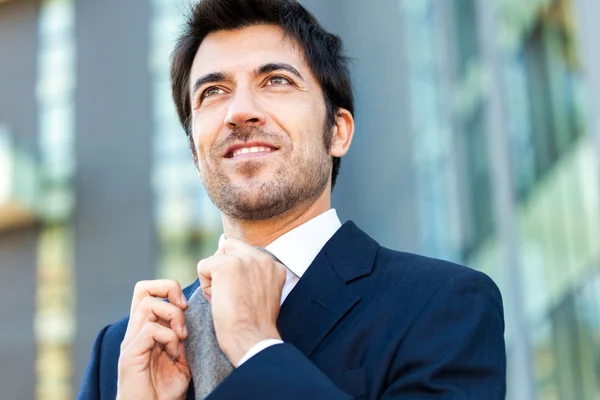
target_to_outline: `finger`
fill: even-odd
[[[171,329],[156,322],[148,322],[138,333],[129,345],[122,352],[123,359],[138,357],[155,348],[157,344],[164,346],[165,350],[169,356],[179,361],[181,354],[181,350],[180,341],[175,332]]]
[[[198,262],[197,267],[197,273],[200,281],[200,285],[204,293],[211,288],[212,280],[212,276],[215,270],[219,264],[222,264],[222,256],[212,256]]]
[[[276,262],[273,257],[273,256],[263,251],[240,240],[233,238],[227,240],[226,244],[223,245],[223,251],[226,255],[230,256],[234,256],[243,260],[249,261],[254,260],[261,264],[265,263]]]
[[[180,285],[176,280],[166,280],[161,280],[140,281],[136,284],[131,305],[130,316],[134,314],[143,299],[149,296],[154,297],[167,298],[169,302],[183,309],[187,308],[187,302]]]
[[[234,245],[226,249],[226,255],[224,256],[227,260],[221,263],[230,262],[234,259],[237,263],[247,267],[250,266],[259,267],[263,274],[268,274],[268,271],[272,271],[276,280],[281,283],[281,287],[285,282],[287,269],[283,264],[275,259],[273,255],[269,254],[251,246],[246,245],[245,243],[238,240]],[[235,241],[237,239],[227,239]]]
[[[148,322],[158,322],[174,330],[180,339],[186,339],[188,334],[185,322],[183,312],[180,308],[162,300],[152,297],[145,297],[138,308],[130,318],[124,340],[125,344],[133,339],[144,326]]]
[[[209,289],[205,290],[203,290],[202,294],[203,294],[208,303],[212,303],[212,291],[210,287]]]
[[[197,268],[198,275],[202,292],[206,300],[210,303],[212,303],[212,296],[213,280],[218,271],[231,264],[240,261],[234,256],[219,254],[220,255],[215,255],[202,260],[198,263]]]
[[[241,240],[234,238],[228,238],[223,244],[219,250],[221,250],[223,254],[229,254],[233,252],[237,254],[251,254],[262,253],[254,247]]]
[[[216,265],[216,259],[223,257],[215,255],[206,259],[199,261],[197,265],[197,273],[199,280],[202,293],[207,301],[211,304],[212,294],[212,278],[213,270]]]

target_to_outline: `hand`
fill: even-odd
[[[272,257],[237,239],[229,238],[221,249],[213,256],[198,262],[198,274],[204,295],[211,304],[214,324],[217,340],[221,349],[234,366],[238,366],[240,360],[252,346],[265,339],[281,339],[276,327],[276,321],[279,313],[282,290],[286,275],[285,267],[274,261]]]
[[[181,399],[185,397],[191,377],[184,351],[183,341],[188,335],[184,320],[183,310],[187,309],[187,303],[178,282],[170,280],[155,280],[153,281],[143,281],[136,284],[132,301],[129,322],[121,348],[118,367],[117,399],[123,400],[138,399]],[[168,298],[168,303],[156,297]]]

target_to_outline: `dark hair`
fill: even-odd
[[[326,106],[326,133],[334,124],[339,108],[347,109],[350,113],[354,114],[354,102],[348,65],[348,58],[343,55],[341,38],[326,31],[318,22],[315,17],[296,1],[292,0],[201,0],[192,7],[184,25],[183,32],[177,41],[172,57],[171,76],[172,93],[178,115],[187,135],[194,157],[197,157],[190,126],[191,112],[191,104],[189,92],[190,71],[197,51],[205,37],[212,32],[223,30],[233,30],[254,25],[276,25],[283,29],[286,36],[295,40],[303,50],[306,61],[322,89]],[[332,188],[335,184],[340,165],[340,159],[333,156]],[[331,147],[332,139],[330,135],[325,134],[324,142],[327,148]]]

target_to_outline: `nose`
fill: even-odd
[[[264,111],[257,102],[253,94],[250,90],[238,90],[235,94],[229,106],[228,112],[225,118],[225,124],[231,129],[238,127],[240,128],[261,126],[265,124],[266,117]]]

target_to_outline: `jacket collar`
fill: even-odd
[[[332,266],[339,277],[346,283],[371,273],[379,245],[378,243],[355,225],[352,221],[348,221],[342,226],[324,247],[323,250]]]

